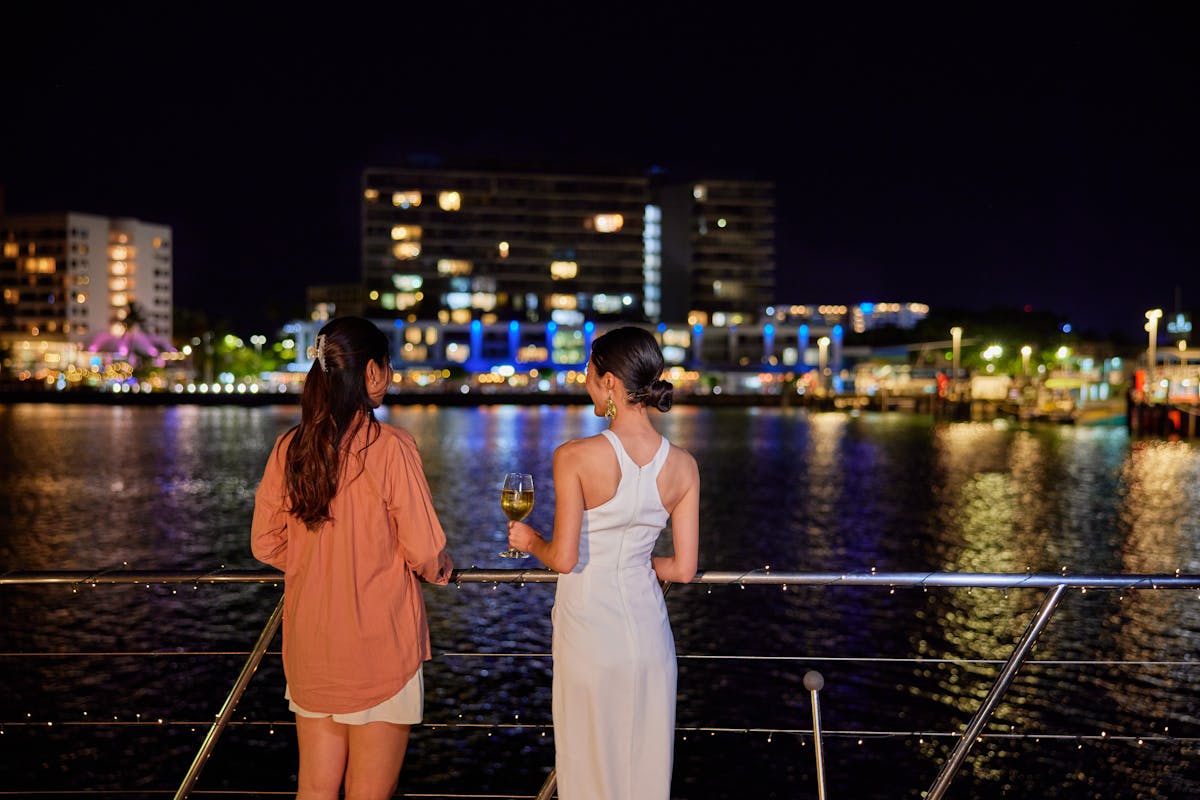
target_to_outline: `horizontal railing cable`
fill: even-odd
[[[978,739],[1087,741],[1106,742],[1200,744],[1199,736],[1173,736],[1166,733],[1116,734],[1105,732],[1023,732],[998,730],[981,733]],[[211,725],[212,719],[188,721],[158,721],[152,720],[96,721],[10,722],[2,723],[6,728],[127,727],[187,727],[195,729]],[[959,739],[963,731],[852,729],[832,729],[824,728],[821,735],[847,739],[924,738]],[[676,725],[675,731],[685,734],[694,733],[745,735],[789,735],[812,739],[812,728],[745,726]],[[420,724],[422,728],[434,730],[521,731],[549,734],[554,729],[551,723],[489,722],[447,722],[427,721]],[[275,728],[285,729],[296,726],[293,720],[232,720],[227,723],[230,728],[267,728],[272,735]]]
[[[1005,589],[1046,589],[1062,585],[1069,589],[1200,589],[1200,574],[1150,574],[1082,575],[1047,573],[870,572],[780,572],[765,568],[745,571],[700,571],[689,583],[703,585],[771,585],[825,587],[834,586],[868,586],[925,588],[938,587]],[[275,570],[224,569],[205,571],[163,571],[113,568],[100,571],[10,571],[0,574],[0,586],[25,585],[191,584],[236,583],[282,583],[283,575]],[[488,569],[471,568],[455,570],[451,575],[450,584],[556,583],[558,573],[548,570]]]

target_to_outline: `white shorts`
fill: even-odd
[[[419,667],[416,673],[397,694],[370,708],[352,713],[332,714],[308,711],[299,706],[291,699],[289,690],[285,687],[285,697],[289,702],[289,708],[299,716],[313,718],[332,717],[334,722],[351,725],[362,725],[374,722],[385,722],[410,725],[421,723],[423,718],[423,667]]]

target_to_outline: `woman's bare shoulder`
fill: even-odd
[[[602,434],[597,434],[593,436],[569,440],[558,446],[555,451],[555,457],[570,461],[594,457],[605,449],[611,450],[611,446]]]
[[[672,443],[670,446],[670,452],[668,456],[667,463],[675,470],[689,477],[694,476],[698,479],[698,465],[693,455],[687,450]]]

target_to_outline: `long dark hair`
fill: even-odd
[[[312,531],[331,518],[329,507],[336,492],[345,460],[344,446],[353,440],[364,423],[368,428],[365,449],[379,437],[379,423],[374,416],[364,377],[368,362],[373,361],[385,368],[389,359],[389,341],[382,331],[369,321],[358,317],[341,317],[328,322],[317,334],[313,363],[305,381],[301,398],[301,420],[287,449],[285,468],[285,478],[290,511]]]
[[[592,345],[591,360],[599,376],[611,372],[619,378],[626,388],[628,400],[665,412],[671,408],[673,403],[673,384],[660,378],[664,369],[664,359],[658,343],[648,331],[634,326],[626,326],[611,330],[596,338]]]

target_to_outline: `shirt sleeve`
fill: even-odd
[[[392,469],[388,470],[385,490],[391,526],[396,531],[408,568],[430,583],[447,584],[453,564],[445,553],[446,537],[436,513],[418,449],[414,442],[400,439]]]
[[[288,536],[287,526],[288,514],[284,509],[285,499],[283,471],[284,436],[277,440],[268,459],[263,476],[256,490],[251,532],[251,549],[255,558],[282,571],[286,569]]]

